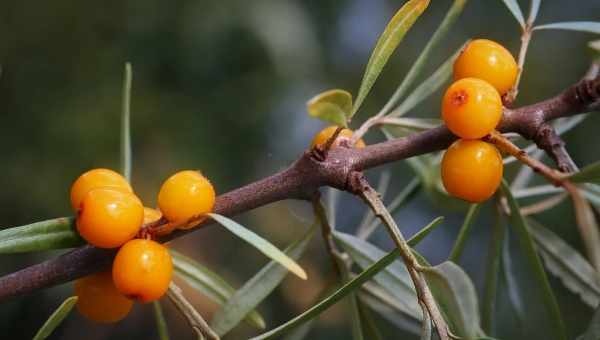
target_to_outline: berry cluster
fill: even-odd
[[[479,139],[493,131],[501,120],[503,108],[502,98],[513,86],[517,78],[518,66],[510,52],[498,43],[484,39],[478,39],[470,42],[461,53],[454,64],[454,82],[447,90],[442,101],[442,117],[449,130],[461,139],[452,144],[444,155],[441,166],[442,181],[448,193],[454,196],[473,203],[485,201],[495,193],[502,179],[503,169],[502,157],[496,147]]]
[[[170,233],[175,228],[186,229],[189,221],[198,221],[213,210],[215,199],[215,191],[210,182],[197,171],[182,171],[175,174],[163,183],[158,196],[159,211],[144,206],[127,181],[119,174],[109,169],[93,169],[81,175],[72,185],[70,196],[72,206],[77,215],[76,227],[81,237],[92,245],[101,248],[119,248],[110,271],[93,274],[75,281],[75,293],[78,297],[77,307],[80,313],[92,320],[100,322],[115,322],[121,320],[129,313],[134,301],[145,303],[159,299],[167,290],[171,280],[173,268],[171,256],[166,247],[151,239],[153,235]],[[143,225],[159,221],[164,218],[165,222],[161,226],[160,233],[140,233]],[[135,238],[142,234],[145,238]]]

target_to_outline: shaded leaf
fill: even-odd
[[[261,302],[277,287],[287,274],[286,268],[280,266],[279,262],[271,261],[241,287],[215,314],[211,323],[211,328],[220,335],[225,334],[238,324],[243,318]],[[288,247],[285,252],[291,258],[297,259],[302,255],[314,233],[316,229],[316,223],[303,236]]]
[[[444,313],[454,334],[470,339],[483,335],[480,326],[480,318],[477,299],[477,294],[473,284],[468,276],[459,266],[452,262],[446,261],[436,266],[428,268],[423,273],[435,299],[440,308]]]
[[[169,334],[168,329],[162,308],[162,307],[159,301],[154,301],[153,304],[153,308],[158,331],[159,337],[160,340],[169,340]]]
[[[400,253],[392,251],[348,282],[324,299],[306,311],[276,328],[251,339],[253,340],[276,339],[282,334],[291,330],[311,320],[352,292],[361,287],[362,284],[369,280],[397,258]]]
[[[382,34],[378,40],[367,65],[352,112],[352,116],[357,112],[390,57],[405,35],[429,4],[430,0],[410,0],[402,6],[390,21]]]
[[[454,61],[465,45],[463,45],[450,57],[428,78],[424,81],[409,95],[406,98],[398,107],[389,114],[390,117],[397,117],[403,115],[411,110],[424,100],[426,99],[448,81],[451,77],[453,70]]]
[[[346,91],[338,89],[333,89],[321,93],[310,99],[307,103],[307,110],[310,116],[316,118],[329,122],[339,126],[347,127],[347,119],[350,115],[352,108],[352,95]]]
[[[520,25],[520,26],[524,28],[525,26],[525,22],[523,14],[516,0],[503,0],[504,3],[508,8]]]
[[[396,327],[414,334],[420,334],[420,321],[405,313],[402,308],[403,304],[399,302],[398,298],[388,292],[383,288],[372,282],[366,282],[361,290],[360,297],[361,301],[379,315]]]
[[[596,340],[600,339],[600,307],[597,307],[595,312],[590,322],[586,331],[578,340]]]
[[[175,274],[183,279],[192,287],[198,290],[219,305],[223,305],[235,294],[236,290],[228,283],[218,275],[196,261],[175,251],[170,248],[170,252],[172,256]],[[266,327],[264,319],[256,310],[252,310],[246,316],[245,321],[249,324],[259,329],[263,329]]]
[[[121,127],[121,135],[120,142],[121,154],[120,152],[121,160],[121,174],[129,181],[131,181],[132,154],[131,145],[130,116],[131,90],[132,74],[132,69],[131,65],[128,61],[125,65],[125,69],[123,81],[122,98]]]
[[[76,231],[75,223],[75,219],[71,217],[62,217],[33,223],[27,225],[0,230],[0,253],[4,254],[13,253],[40,251],[55,249],[70,248],[82,245],[84,242]]]
[[[39,330],[33,338],[33,340],[41,340],[45,339],[51,335],[53,331],[57,328],[68,315],[78,300],[78,296],[73,296],[66,299],[53,313]]]
[[[207,214],[217,222],[234,234],[255,247],[257,249],[268,257],[277,262],[302,279],[306,281],[307,277],[306,272],[293,260],[280,250],[263,238],[236,222],[224,216],[212,213]]]
[[[533,275],[542,296],[543,302],[550,318],[550,325],[554,330],[553,334],[556,339],[566,340],[566,333],[563,322],[557,302],[549,283],[540,259],[537,254],[533,240],[528,230],[527,224],[524,218],[521,214],[519,205],[512,195],[510,190],[504,180],[502,183],[502,192],[506,197],[510,208],[511,214],[510,218],[512,227],[517,235],[520,247],[527,261],[530,271]]]
[[[551,231],[540,224],[530,219],[529,222],[531,233],[535,240],[546,267],[551,273],[559,278],[568,289],[580,296],[583,301],[594,309],[600,302],[600,285],[598,273],[593,268],[580,253]]]
[[[574,21],[572,22],[563,22],[547,24],[537,26],[532,29],[536,30],[551,29],[570,30],[600,34],[600,22],[584,21]]]
[[[396,90],[381,111],[382,115],[387,114],[397,103],[404,95],[406,91],[410,88],[423,71],[429,58],[432,54],[433,50],[443,42],[452,25],[453,25],[461,13],[467,1],[465,0],[454,0],[451,6],[447,12],[444,18],[434,33],[428,41],[426,45]]]
[[[466,240],[472,228],[475,219],[479,210],[480,206],[479,204],[471,204],[463,222],[456,241],[451,251],[449,258],[450,261],[457,262],[459,261],[463,251]]]
[[[570,181],[574,182],[583,183],[593,183],[600,184],[600,162],[596,162],[585,167],[578,172],[573,174],[568,177]]]
[[[485,282],[482,305],[482,326],[485,333],[492,333],[492,327],[498,300],[498,289],[500,274],[501,262],[505,231],[505,224],[502,216],[497,209],[489,243],[486,265],[485,276]]]

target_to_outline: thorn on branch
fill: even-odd
[[[571,173],[577,171],[577,167],[565,148],[565,143],[550,124],[545,123],[540,127],[536,136],[535,141],[539,148],[543,149],[555,162],[557,165],[559,170],[566,173]]]

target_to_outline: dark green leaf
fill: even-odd
[[[169,334],[168,329],[161,305],[159,301],[154,301],[153,304],[153,308],[158,331],[159,337],[160,340],[169,340]]]
[[[356,113],[377,79],[388,60],[405,35],[429,4],[429,0],[410,0],[402,6],[390,21],[379,39],[373,51],[366,68],[358,93],[357,98],[353,106],[352,115]]]
[[[78,296],[73,296],[66,299],[54,312],[47,320],[42,327],[41,327],[33,338],[33,340],[41,340],[45,339],[51,335],[53,331],[57,328],[68,315],[78,300]]]
[[[536,30],[551,29],[568,30],[572,30],[591,33],[600,34],[600,22],[584,21],[576,21],[572,22],[563,22],[540,25],[533,28]]]
[[[75,222],[74,218],[68,217],[63,217],[54,219],[32,223],[27,225],[0,230],[0,253],[4,254],[15,253],[41,251],[55,249],[70,248],[82,245],[84,242],[76,231]]]
[[[224,216],[212,213],[207,214],[217,222],[234,234],[255,247],[257,249],[271,259],[276,261],[293,273],[305,281],[307,278],[306,272],[293,260],[280,250],[263,238],[234,221]]]
[[[459,261],[463,251],[466,240],[472,228],[473,224],[478,212],[480,205],[478,204],[471,204],[468,211],[464,221],[459,232],[459,234],[450,254],[449,259],[450,261],[457,262]]]
[[[549,326],[554,330],[553,334],[555,339],[566,340],[566,333],[563,322],[557,302],[549,283],[540,259],[537,254],[533,240],[529,232],[527,224],[520,212],[520,208],[517,202],[513,197],[511,191],[507,185],[503,180],[502,185],[502,192],[507,198],[511,213],[511,224],[518,238],[521,250],[525,256],[530,270],[533,274],[540,292],[542,293],[543,302],[549,315],[552,319]]]
[[[120,141],[121,147],[121,172],[125,178],[129,181],[131,180],[132,155],[131,144],[130,117],[131,90],[132,74],[132,69],[131,65],[128,61],[125,65],[125,70],[123,82],[121,125],[121,137]]]
[[[437,304],[444,313],[454,334],[467,339],[473,339],[484,334],[480,327],[480,318],[477,299],[477,294],[472,282],[466,273],[458,266],[452,262],[446,261],[439,265],[429,268],[423,273]]]
[[[347,118],[350,116],[352,108],[352,95],[346,91],[338,89],[332,89],[324,92],[314,97],[307,102],[307,110],[310,116],[316,118],[329,122],[339,126],[347,127]]]
[[[600,162],[596,162],[585,167],[578,172],[570,176],[569,180],[573,182],[578,182],[582,183],[584,182],[591,183],[600,184]]]
[[[238,324],[243,318],[261,302],[277,287],[287,274],[286,268],[280,266],[279,262],[271,261],[241,287],[215,314],[211,323],[211,328],[220,335],[225,334]],[[289,246],[286,250],[286,255],[297,260],[302,255],[316,228],[316,224],[308,230],[306,234]]]
[[[197,289],[217,304],[222,305],[228,301],[236,292],[233,287],[218,275],[207,268],[198,262],[173,250],[170,250],[173,260],[175,274],[185,280],[192,288]],[[256,310],[252,310],[248,314],[245,319],[247,323],[259,329],[264,329],[266,325],[264,319]]]
[[[600,288],[599,275],[581,254],[558,236],[551,231],[540,224],[530,219],[528,220],[530,227],[530,231],[536,242],[537,247],[548,270],[560,279],[567,288],[580,296],[582,300],[592,308],[596,307],[600,302]]]

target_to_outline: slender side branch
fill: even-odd
[[[216,199],[215,212],[222,215],[231,216],[274,202],[286,199],[311,199],[313,192],[323,186],[330,186],[342,190],[348,190],[351,172],[361,171],[414,156],[441,150],[448,147],[456,138],[447,128],[441,126],[398,139],[372,145],[362,149],[353,149],[342,147],[331,148],[325,160],[319,160],[312,151],[307,151],[287,169],[268,177],[221,195]],[[504,133],[511,132],[517,133],[541,146],[544,142],[545,135],[539,133],[543,124],[555,119],[600,109],[600,76],[591,77],[589,73],[586,78],[554,97],[535,104],[514,109],[505,109],[498,130]],[[0,301],[9,298],[70,281],[88,274],[99,271],[109,266],[115,251],[84,246],[70,252],[10,274],[0,277]],[[159,239],[163,243],[198,229],[186,230],[177,230],[170,234]],[[193,222],[197,226],[207,225],[206,220]]]
[[[188,300],[184,296],[181,289],[175,283],[171,282],[167,294],[169,298],[186,319],[192,328],[201,339],[207,338],[211,340],[220,340],[219,336],[210,328],[208,324]]]
[[[350,190],[354,193],[361,196],[366,203],[370,206],[376,216],[379,217],[387,228],[392,239],[400,251],[400,255],[404,262],[414,284],[420,304],[424,305],[424,322],[429,322],[428,314],[436,327],[437,332],[441,340],[449,340],[448,327],[440,311],[424,278],[419,272],[422,268],[413,254],[411,249],[405,240],[394,220],[379,197],[378,193],[372,188],[362,173],[354,172],[352,175],[352,180]]]

